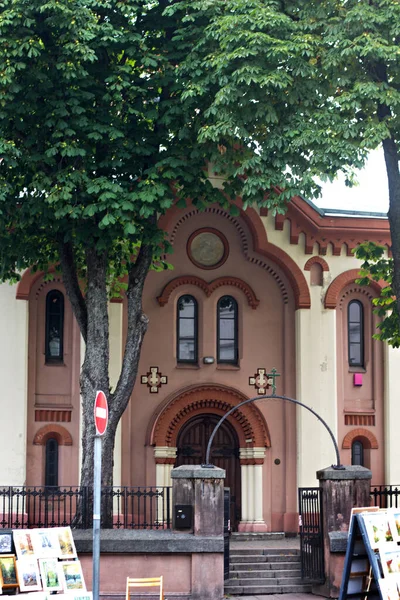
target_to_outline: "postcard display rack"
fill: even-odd
[[[80,562],[77,557],[74,541],[70,527],[59,527],[57,528],[14,530],[0,530],[0,594],[24,593],[24,600],[49,600],[50,594],[53,600],[92,600],[92,592],[87,592]]]
[[[350,525],[342,582],[340,591],[339,600],[353,599],[358,600],[400,600],[400,509],[381,510],[377,508],[367,508],[357,514],[353,514]]]

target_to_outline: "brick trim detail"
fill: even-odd
[[[342,449],[351,449],[352,444],[355,439],[359,438],[363,438],[368,440],[371,449],[378,449],[379,447],[378,441],[373,433],[363,428],[358,428],[349,432],[344,438],[342,444]]]
[[[202,212],[220,215],[229,220],[235,226],[242,241],[243,253],[249,262],[256,264],[272,273],[280,286],[286,294],[285,286],[278,276],[262,258],[265,258],[278,266],[288,279],[293,291],[296,309],[311,307],[311,299],[309,289],[304,275],[300,268],[290,256],[280,248],[269,242],[265,228],[257,211],[251,208],[243,209],[243,202],[239,198],[235,203],[240,211],[240,215],[250,232],[253,244],[253,249],[247,248],[246,236],[240,221],[219,207],[209,207]],[[159,226],[170,234],[170,241],[173,245],[179,226],[193,216],[201,212],[188,202],[186,210],[179,209],[176,205],[170,209],[159,219]]]
[[[53,437],[57,440],[59,445],[72,446],[72,439],[71,435],[68,430],[60,425],[54,424],[48,424],[40,429],[36,434],[33,441],[33,445],[45,445],[49,438]]]
[[[30,291],[33,285],[45,274],[44,271],[37,271],[35,272],[28,268],[23,274],[20,280],[17,285],[16,290],[16,299],[25,300],[27,301],[29,299]],[[55,266],[50,266],[47,272],[50,273],[55,273]]]
[[[236,390],[227,387],[214,384],[186,388],[173,397],[155,417],[150,435],[150,445],[176,447],[177,437],[182,426],[190,419],[197,415],[209,413],[222,416],[229,410],[248,398]],[[267,425],[259,409],[253,403],[236,410],[228,419],[236,431],[239,439],[240,447],[271,447],[271,442]]]
[[[334,309],[337,307],[340,295],[343,289],[348,285],[355,282],[359,277],[360,279],[359,269],[351,269],[340,274],[332,281],[326,293],[325,300],[325,308]],[[378,294],[379,294],[383,286],[378,282],[370,280],[370,287]]]
[[[251,286],[239,278],[233,277],[220,277],[208,283],[202,278],[195,276],[180,276],[170,281],[163,289],[161,295],[156,298],[161,308],[167,304],[172,293],[177,287],[184,285],[193,285],[199,287],[205,294],[208,298],[218,288],[222,286],[234,286],[243,292],[247,299],[249,305],[254,309],[256,309],[260,302],[257,298]]]
[[[328,263],[322,258],[318,256],[312,256],[306,263],[304,267],[305,272],[306,271],[310,271],[313,264],[317,263],[321,265],[323,271],[327,272],[330,270],[329,267]]]
[[[71,422],[71,410],[43,409],[35,410],[35,422],[46,422],[50,421],[55,422]]]

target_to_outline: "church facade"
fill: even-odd
[[[372,300],[379,292],[378,283],[363,287],[357,284],[359,262],[351,252],[362,241],[369,240],[390,246],[389,228],[386,216],[326,213],[300,198],[292,198],[287,214],[274,217],[266,211],[250,208],[235,217],[216,205],[200,212],[190,204],[183,210],[174,207],[160,219],[160,226],[167,231],[175,252],[169,258],[174,270],[148,274],[144,295],[144,310],[150,320],[143,345],[137,382],[117,435],[114,484],[128,486],[170,486],[173,466],[203,463],[209,435],[222,415],[250,397],[271,392],[267,382],[275,371],[276,393],[301,401],[319,414],[335,433],[342,464],[362,464],[372,470],[372,484],[400,484],[397,444],[400,404],[397,399],[400,380],[400,353],[371,338],[378,321],[372,310]],[[42,274],[26,271],[17,285],[0,285],[0,319],[3,396],[1,426],[2,445],[1,484],[69,486],[79,484],[81,421],[79,387],[79,374],[84,348],[60,277],[47,281]],[[273,398],[242,406],[223,423],[212,446],[211,462],[225,469],[231,493],[231,523],[239,531],[298,531],[297,487],[317,486],[315,471],[337,462],[330,435],[314,415],[293,403]],[[124,302],[110,302],[111,380],[117,382],[126,328],[126,308]]]

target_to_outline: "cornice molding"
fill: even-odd
[[[314,245],[318,244],[318,251],[320,255],[326,255],[328,245],[332,244],[332,252],[334,256],[340,256],[344,244],[347,256],[352,256],[352,251],[361,243],[367,241],[373,241],[390,249],[391,244],[389,223],[387,219],[357,216],[345,217],[328,215],[323,216],[300,197],[293,197],[288,205],[287,212],[283,215],[277,214],[275,218],[275,230],[283,231],[285,221],[288,220],[290,225],[290,244],[299,244],[299,237],[302,232],[305,237],[305,254],[312,254],[314,250]]]

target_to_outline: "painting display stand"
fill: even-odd
[[[352,515],[348,537],[348,542],[340,591],[339,600],[353,599],[358,600],[400,600],[400,510],[396,509],[385,510],[370,507],[363,509],[356,509]]]

